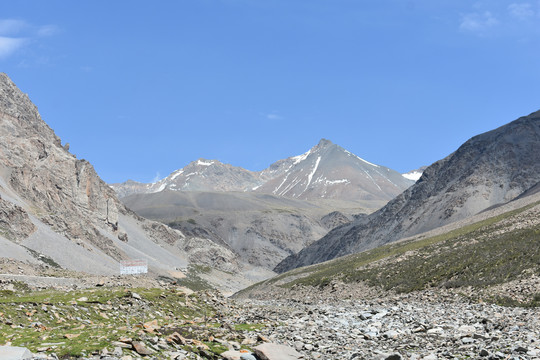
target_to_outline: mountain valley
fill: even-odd
[[[331,229],[376,210],[413,183],[397,172],[368,162],[324,138],[318,144],[304,154],[277,161],[261,172],[253,172],[212,160],[198,159],[161,180],[147,185],[131,181],[111,185],[125,204],[143,217],[161,222],[186,234],[201,234],[219,244],[227,246],[251,265],[271,270],[287,256],[295,254],[316,240],[321,238]]]
[[[131,181],[109,186],[100,178],[89,161],[78,159],[42,119],[34,103],[4,74],[0,74],[0,315],[0,359],[17,352],[16,360],[46,360],[221,359],[231,360],[348,359],[421,360],[479,358],[492,359],[539,359],[540,351],[540,110],[470,139],[451,154],[429,166],[403,174],[369,162],[324,139],[306,153],[275,162],[263,171],[254,172],[214,160],[199,159],[150,185]],[[142,260],[148,267],[147,274],[119,275],[124,260]]]

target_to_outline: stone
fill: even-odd
[[[466,325],[461,325],[463,326],[459,326],[457,330],[460,334],[471,335],[476,331],[476,328],[474,326]]]
[[[183,345],[187,345],[187,343],[186,339],[176,332],[174,332],[174,333],[167,337],[166,341],[169,342],[173,342],[177,344]]]
[[[399,336],[399,332],[398,332],[394,330],[390,330],[384,333],[383,332],[383,336],[388,339],[395,339]]]
[[[490,354],[489,353],[486,349],[482,349],[479,354],[482,357],[486,357]]]
[[[250,354],[242,354],[240,358],[242,360],[258,360],[254,355]]]
[[[144,343],[136,341],[133,341],[132,343],[133,347],[138,354],[143,355],[149,355],[153,353],[154,352],[149,349],[148,349]]]
[[[223,352],[220,356],[224,359],[227,360],[241,360],[242,353],[241,353],[238,351],[232,350],[231,350]]]
[[[261,360],[293,360],[302,358],[303,356],[294,349],[288,346],[274,343],[265,343],[254,348],[254,354]]]
[[[28,360],[32,359],[33,355],[32,354],[27,348],[23,347],[4,346],[0,346],[0,359],[5,360]]]
[[[114,341],[110,344],[118,348],[125,348],[129,349],[133,347],[132,346],[131,343],[127,343],[119,341]]]

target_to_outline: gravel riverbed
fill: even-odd
[[[350,300],[337,303],[286,301],[248,301],[238,306],[240,321],[260,321],[274,324],[261,329],[261,333],[272,341],[287,344],[303,354],[306,359],[466,359],[540,359],[540,309],[512,308],[483,303],[472,303],[459,296],[441,299],[436,293],[425,293],[389,298],[382,300],[360,301]]]

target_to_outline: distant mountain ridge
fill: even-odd
[[[201,234],[219,244],[225,244],[252,265],[272,269],[284,258],[299,251],[324,235],[335,226],[350,222],[352,218],[378,209],[413,183],[395,171],[366,161],[326,139],[323,139],[306,153],[277,161],[261,172],[253,172],[212,160],[200,159],[172,173],[164,179],[152,184],[143,184],[132,182],[112,185],[127,206],[146,218],[160,221],[186,234],[196,233]]]
[[[326,139],[322,139],[319,143],[305,154],[287,159],[287,168],[278,176],[272,178],[255,190],[259,192],[288,197],[308,200],[318,198],[325,198],[355,200],[365,200],[380,199],[389,200],[396,196],[413,183],[394,170],[371,163],[357,156]],[[284,167],[285,162],[281,161],[279,166]]]
[[[275,270],[280,272],[372,248],[409,236],[418,234],[469,217],[495,205],[510,201],[534,186],[540,181],[540,110],[499,128],[471,138],[452,154],[428,167],[417,182],[382,208],[369,216],[339,227],[329,232],[326,236],[294,255],[289,256],[278,265]]]
[[[395,171],[366,161],[326,139],[322,139],[317,145],[304,154],[277,161],[261,172],[254,172],[214,160],[199,159],[172,173],[163,179],[151,184],[140,183],[129,180],[123,183],[110,185],[121,198],[134,194],[154,193],[166,190],[176,191],[221,192],[254,192],[307,200],[326,198],[351,201],[360,200],[373,200],[388,201],[414,183]]]
[[[153,193],[165,190],[178,191],[206,191],[211,192],[248,191],[261,184],[258,174],[242,168],[222,163],[217,160],[209,160],[201,158],[190,163],[182,169],[175,170],[165,178],[153,183],[142,183],[130,180],[123,183],[110,185],[120,197],[124,197],[134,194]]]

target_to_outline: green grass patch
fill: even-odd
[[[24,346],[36,353],[41,348],[48,348],[47,352],[53,352],[63,357],[88,355],[106,348],[112,349],[110,343],[122,337],[138,338],[145,322],[156,320],[160,326],[174,322],[197,321],[214,316],[215,311],[195,295],[188,297],[183,293],[173,289],[158,289],[136,288],[127,290],[123,288],[101,288],[66,292],[51,290],[21,293],[4,291],[0,297],[0,345],[10,342],[14,346]],[[141,299],[136,299],[136,292]]]
[[[255,324],[244,323],[240,324],[236,324],[234,325],[234,329],[238,331],[259,331],[265,327],[265,325],[263,324]]]
[[[324,287],[336,279],[347,283],[364,282],[374,287],[401,292],[409,292],[435,286],[456,288],[464,286],[484,287],[510,281],[516,279],[527,269],[540,274],[540,230],[538,226],[496,234],[506,226],[500,222],[511,218],[539,204],[539,202],[436,236],[393,243],[360,253],[347,256],[319,264],[293,270],[262,283],[266,285],[280,283],[282,287],[288,288],[298,284],[309,286]],[[255,284],[246,290],[254,289],[259,284]],[[531,304],[538,304],[538,300],[532,299]]]

